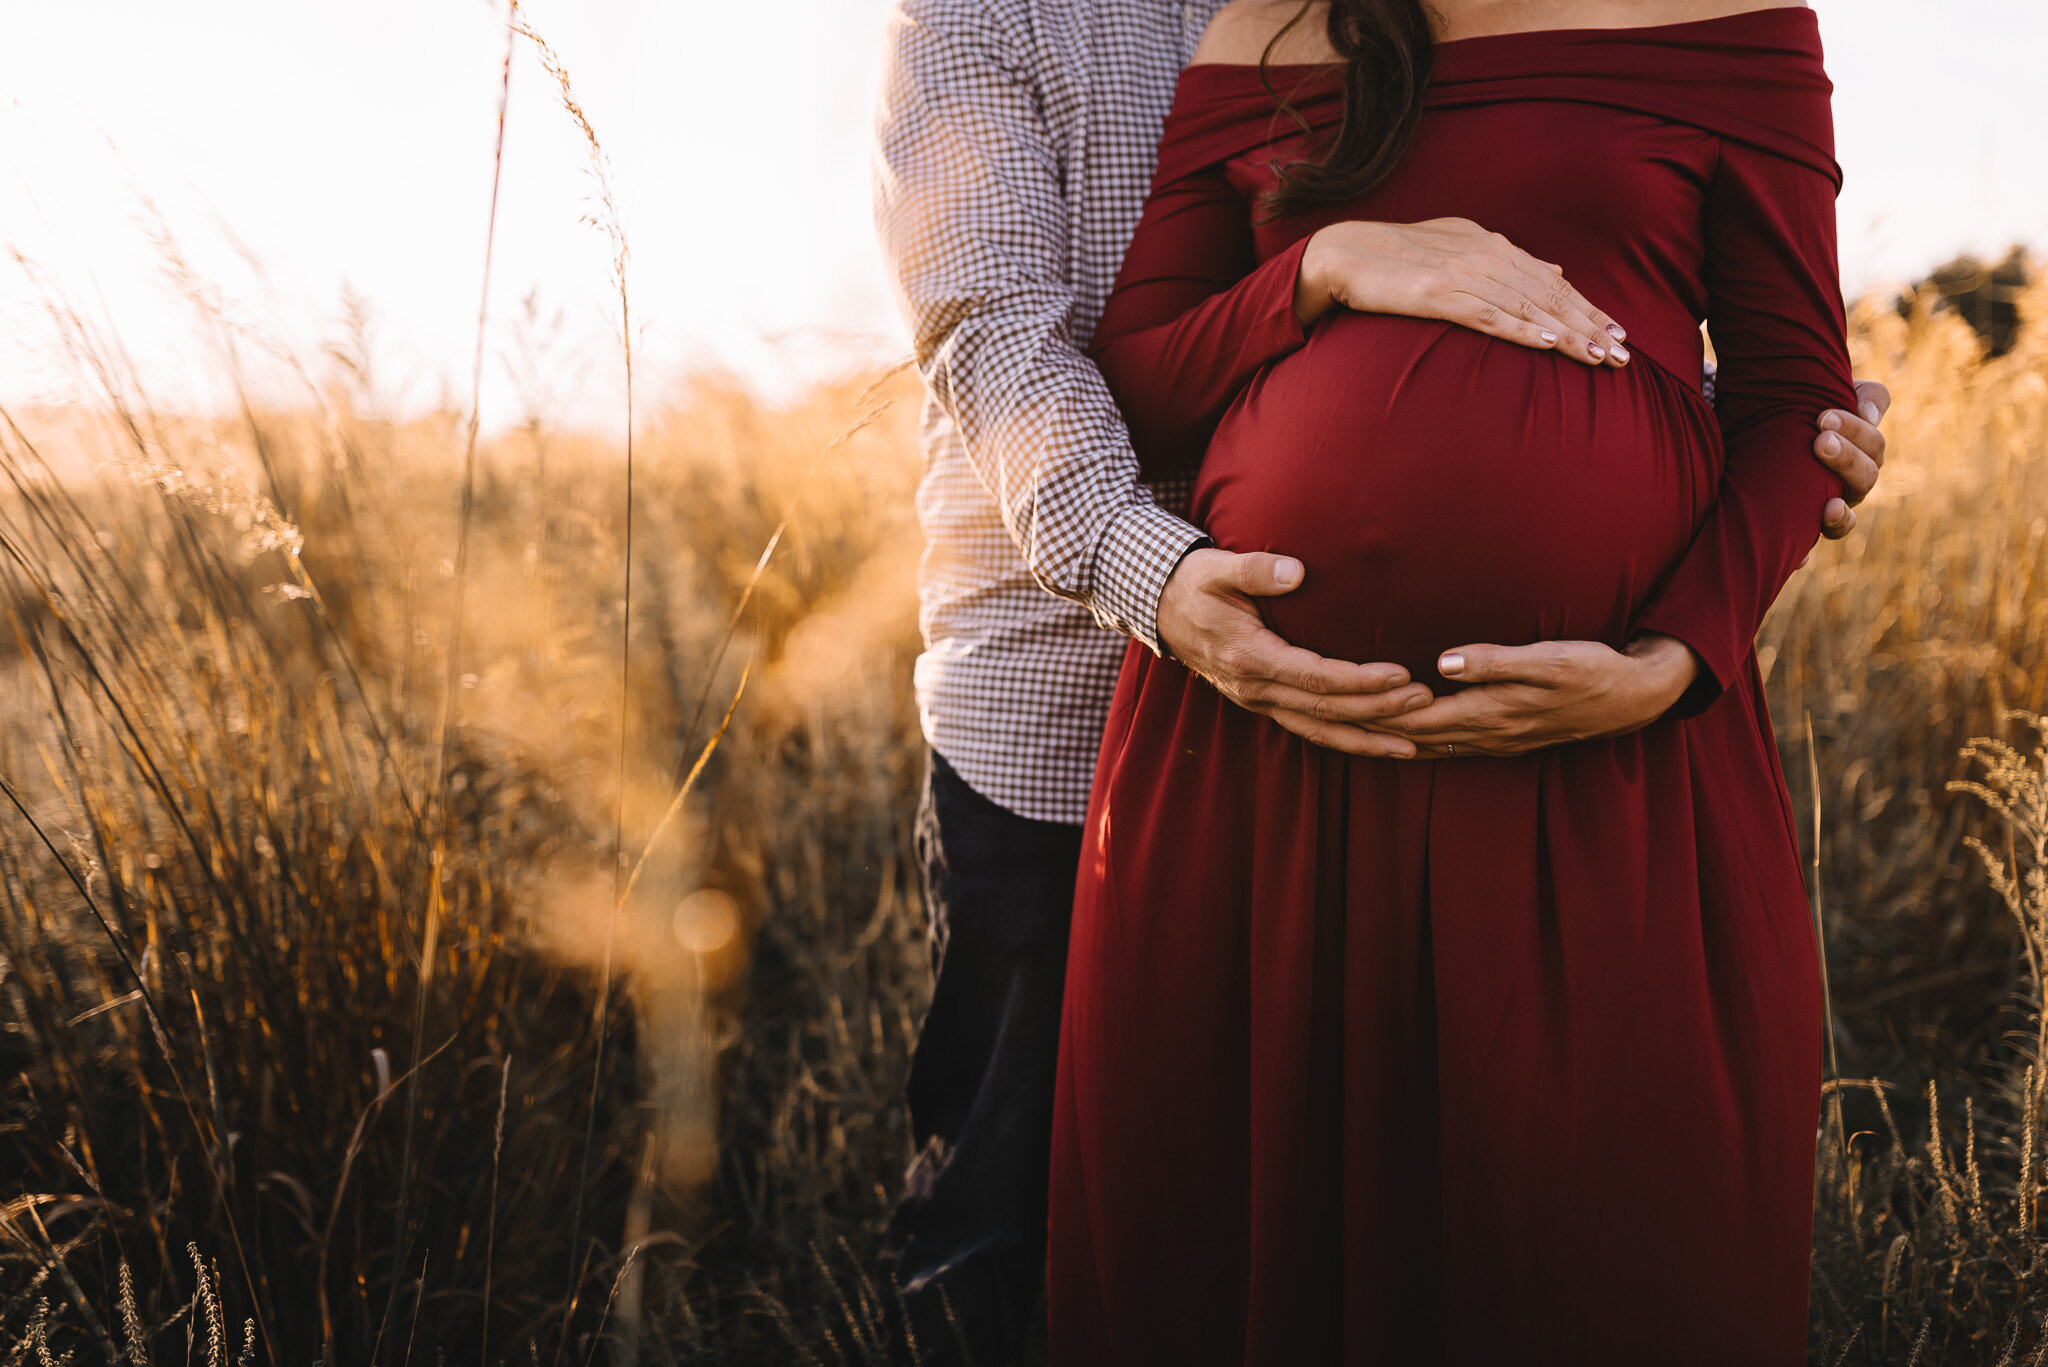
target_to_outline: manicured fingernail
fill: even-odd
[[[1625,364],[1630,360],[1630,354],[1626,348],[1617,343],[1612,350],[1613,359]]]
[[[1611,323],[1606,326],[1606,331],[1617,341],[1624,341],[1627,335],[1624,329],[1618,324]]]
[[[1299,582],[1302,576],[1303,568],[1299,561],[1283,557],[1276,561],[1273,568],[1275,581],[1284,587],[1290,587]]]
[[[1461,653],[1451,652],[1441,656],[1438,663],[1439,672],[1447,677],[1457,675],[1465,669],[1465,659]]]
[[[1558,335],[1546,329],[1540,333],[1541,340],[1547,345],[1555,345],[1558,340]]]
[[[1838,410],[1829,410],[1823,414],[1819,425],[1825,431],[1833,431],[1840,428],[1842,416]]]
[[[1874,425],[1880,422],[1881,416],[1877,407],[1874,403],[1866,402],[1861,405],[1861,411],[1866,421]]]
[[[1589,352],[1592,357],[1597,360],[1604,360],[1607,354],[1605,349],[1597,345],[1589,344]]]

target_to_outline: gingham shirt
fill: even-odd
[[[1080,823],[1126,635],[1157,650],[1156,602],[1169,574],[1202,534],[1182,519],[1187,489],[1142,486],[1122,421],[1101,377],[1084,353],[1143,205],[1176,80],[1221,0],[899,0],[891,17],[885,90],[877,128],[875,214],[927,391],[921,434],[927,464],[917,503],[926,545],[919,576],[924,650],[915,671],[924,735],[975,790],[1025,818]]]

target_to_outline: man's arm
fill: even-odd
[[[1361,754],[1408,755],[1413,744],[1361,726],[1428,701],[1397,667],[1329,661],[1292,647],[1264,628],[1249,595],[1290,591],[1272,572],[1273,556],[1236,556],[1203,547],[1202,533],[1159,507],[1142,485],[1121,418],[1098,371],[1075,347],[1068,322],[1074,301],[1065,270],[1069,238],[1058,165],[1030,82],[987,8],[973,0],[901,0],[891,22],[885,95],[878,126],[875,211],[927,390],[956,423],[977,474],[992,494],[1030,572],[1042,588],[1085,605],[1099,622],[1160,650],[1164,622],[1174,654],[1239,703],[1314,741]]]
[[[1032,576],[1049,592],[1084,604],[1102,625],[1157,647],[1156,602],[1167,578],[1202,533],[1159,507],[1141,484],[1114,402],[1068,331],[1074,299],[1064,271],[1070,239],[1058,164],[1022,59],[989,6],[940,0],[904,0],[891,17],[885,92],[878,122],[875,202],[878,227],[928,391],[956,424],[976,473],[993,496]]]

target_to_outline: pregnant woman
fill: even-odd
[[[1097,335],[1097,357],[1152,471],[1200,465],[1195,519],[1228,551],[1287,550],[1309,568],[1303,588],[1268,605],[1279,633],[1328,657],[1399,662],[1438,693],[1456,690],[1458,646],[1576,639],[1667,661],[1668,713],[1646,729],[1509,758],[1433,747],[1422,763],[1349,757],[1315,747],[1224,700],[1180,665],[1133,649],[1121,677],[1095,780],[1073,925],[1055,1134],[1050,1301],[1057,1367],[1378,1364],[1791,1364],[1803,1361],[1820,1034],[1817,966],[1787,798],[1752,647],[1760,617],[1812,545],[1837,480],[1807,455],[1814,415],[1852,400],[1836,265],[1830,92],[1811,11],[1696,0],[1437,0],[1340,0],[1302,7],[1241,0],[1218,20],[1176,94],[1148,207]],[[1331,309],[1283,360],[1244,330],[1246,277],[1291,291],[1310,237],[1333,223],[1472,219],[1552,263],[1627,332],[1603,365],[1433,322]],[[1719,363],[1714,406],[1702,395],[1704,321]]]

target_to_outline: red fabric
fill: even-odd
[[[1814,539],[1833,480],[1809,455],[1813,417],[1852,398],[1834,257],[1828,89],[1812,13],[1787,9],[1649,29],[1510,35],[1444,44],[1418,144],[1397,173],[1362,201],[1316,217],[1256,221],[1273,163],[1302,149],[1249,67],[1196,67],[1183,75],[1153,195],[1098,334],[1098,359],[1154,469],[1201,460],[1196,517],[1227,550],[1283,550],[1308,564],[1305,587],[1268,605],[1282,635],[1334,657],[1398,661],[1435,686],[1434,656],[1457,643],[1626,638],[1650,626],[1686,639],[1709,666],[1691,710],[1621,740],[1438,764],[1351,759],[1310,747],[1143,650],[1127,657],[1096,773],[1070,953],[1052,1182],[1051,1313],[1056,1364],[1789,1364],[1803,1361],[1819,1038],[1818,971],[1791,817],[1751,646],[1759,617]],[[1609,372],[1424,321],[1338,312],[1297,347],[1272,320],[1291,252],[1320,224],[1344,217],[1409,221],[1468,216],[1554,262],[1630,330],[1634,364]],[[1298,109],[1317,128],[1337,113],[1315,70],[1290,68]],[[1703,318],[1718,345],[1718,415],[1698,397]],[[1268,268],[1271,281],[1219,303],[1220,292]]]

